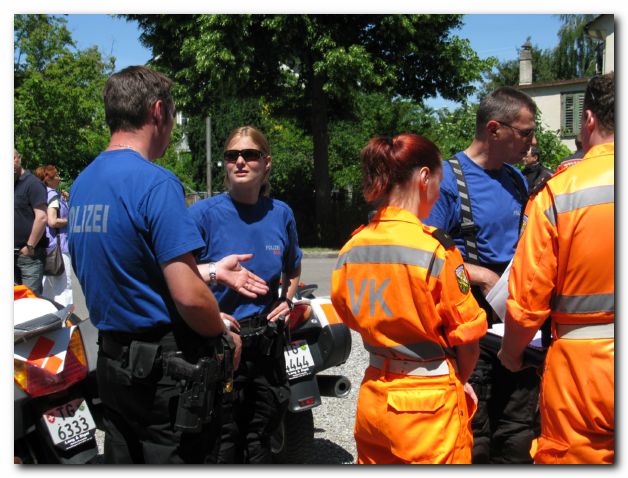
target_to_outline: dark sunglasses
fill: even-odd
[[[517,132],[523,138],[527,138],[531,136],[536,130],[536,128],[529,129],[523,130],[519,128],[513,126],[507,123],[497,120],[496,120],[499,124],[508,127]]]
[[[255,161],[261,159],[264,153],[258,150],[254,149],[244,149],[242,150],[228,150],[224,151],[223,155],[225,161],[230,162],[236,162],[241,155],[245,161]]]

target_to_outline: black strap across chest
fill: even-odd
[[[456,179],[456,183],[461,203],[461,222],[460,227],[461,235],[464,241],[466,254],[465,262],[472,264],[480,264],[479,259],[479,255],[477,246],[476,225],[473,220],[473,216],[469,192],[465,176],[460,163],[457,157],[453,156],[447,160],[450,164]],[[519,228],[521,228],[523,214],[528,195],[524,185],[516,178],[516,173],[509,168],[506,169],[517,191],[518,198],[522,204],[520,217]]]

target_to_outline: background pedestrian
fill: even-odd
[[[41,295],[43,290],[42,282],[47,241],[45,234],[45,229],[47,220],[46,207],[46,189],[42,182],[29,171],[22,168],[22,156],[14,149],[14,283],[26,285],[36,294]]]

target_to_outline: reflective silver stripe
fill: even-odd
[[[395,346],[391,347],[377,346],[373,346],[363,341],[364,347],[368,352],[376,355],[401,360],[419,360],[424,361],[444,358],[446,354],[444,348],[435,342],[427,341],[422,341],[415,343]]]
[[[593,294],[589,295],[566,296],[566,295],[557,296],[552,299],[551,307],[554,312],[575,313],[614,312],[614,294]]]
[[[438,276],[443,268],[444,262],[442,259],[434,257],[434,252],[424,250],[405,246],[391,245],[369,245],[365,246],[356,246],[343,254],[339,257],[336,265],[336,269],[340,269],[344,264],[401,264],[428,268],[433,258],[435,263],[432,265],[433,276]]]
[[[614,323],[609,323],[605,324],[556,324],[556,333],[558,338],[567,339],[607,339],[614,338]]]
[[[373,354],[370,354],[369,363],[370,365],[383,371],[389,373],[414,376],[437,376],[449,374],[449,366],[447,361],[443,359],[424,362],[397,360]]]
[[[556,226],[556,218],[558,214],[570,212],[584,207],[612,203],[614,203],[614,185],[607,185],[588,188],[571,193],[557,195],[554,199],[554,205],[545,211],[545,215],[552,224]]]

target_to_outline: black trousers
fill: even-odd
[[[116,344],[108,339],[108,348],[101,344],[98,355],[97,369],[98,391],[103,404],[105,433],[104,462],[110,464],[154,464],[215,463],[217,459],[217,443],[220,427],[220,418],[219,414],[198,433],[184,433],[174,429],[174,425],[180,390],[175,381],[168,377],[161,376],[158,369],[150,378],[139,380],[133,377],[130,367],[128,353],[110,353]],[[171,336],[161,340],[160,344],[164,352],[177,349]],[[120,350],[124,350],[124,344],[117,344],[121,346]]]
[[[289,403],[289,388],[283,353],[283,341],[277,340],[275,352],[270,356],[262,355],[258,350],[256,342],[243,344],[241,363],[234,375],[234,387],[231,397],[225,397],[222,409],[222,424],[218,463],[243,463],[266,464],[272,463],[272,457],[270,440],[271,436],[281,422]]]
[[[538,409],[540,378],[536,369],[530,368],[514,373],[503,367],[494,350],[486,347],[480,339],[480,355],[475,368],[469,380],[478,398],[478,407],[472,421],[474,444],[472,454],[472,463],[477,464],[495,463],[504,464],[524,464],[533,462],[529,452],[532,441],[540,432],[540,418]],[[479,291],[473,291],[480,304],[489,314],[490,307]]]

